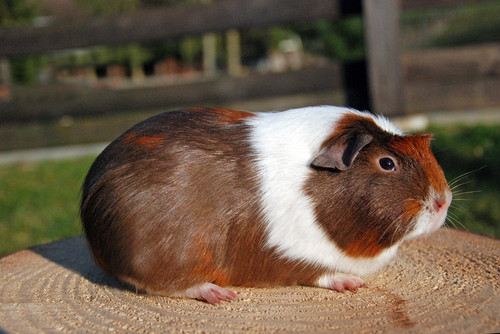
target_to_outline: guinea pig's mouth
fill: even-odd
[[[452,196],[450,191],[446,190],[442,195],[438,194],[436,191],[432,191],[429,199],[422,203],[423,204],[421,214],[417,217],[415,227],[413,231],[408,237],[415,237],[419,235],[432,233],[438,230],[445,223],[448,210],[451,204]]]
[[[431,212],[431,220],[430,225],[429,232],[433,232],[437,230],[445,223],[448,210],[451,204],[452,199],[452,195],[451,191],[447,189],[444,193],[444,195],[439,196],[431,196],[432,207],[430,208]]]
[[[446,219],[447,212],[444,212],[444,214],[440,214],[436,217],[433,217],[430,222],[428,230],[426,233],[431,233],[436,231],[442,226],[443,226]]]

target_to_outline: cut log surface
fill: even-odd
[[[397,259],[378,273],[364,277],[366,285],[355,293],[339,293],[320,288],[302,287],[250,288],[232,287],[239,299],[216,306],[194,300],[169,298],[144,294],[137,294],[100,270],[90,256],[83,237],[74,237],[20,251],[0,259],[0,333],[37,333],[41,332],[92,333],[112,331],[120,333],[213,332],[341,332],[371,333],[376,332],[420,332],[424,333],[447,332],[475,333],[500,332],[500,240],[445,228],[430,236],[405,242],[400,249]]]

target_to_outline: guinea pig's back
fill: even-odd
[[[95,257],[101,266],[114,275],[137,286],[159,291],[180,289],[198,282],[189,282],[189,278],[202,281],[204,276],[214,277],[214,271],[224,272],[221,267],[226,253],[239,251],[236,249],[227,250],[227,238],[240,237],[234,233],[246,233],[239,224],[256,219],[258,209],[255,178],[251,160],[252,153],[248,141],[248,128],[243,121],[254,114],[239,112],[235,114],[216,109],[164,113],[146,120],[136,125],[112,142],[100,155],[90,169],[83,187],[81,214],[84,230]],[[204,257],[203,261],[199,261],[201,253]]]

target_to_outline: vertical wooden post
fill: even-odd
[[[398,0],[363,0],[363,12],[365,32],[365,40],[367,52],[368,71],[370,92],[372,111],[376,113],[381,113],[391,115],[402,114],[405,110],[404,102],[402,73],[400,51],[399,29],[400,3]]]
[[[0,84],[9,85],[10,85],[11,81],[10,65],[9,60],[7,57],[0,57]]]
[[[203,62],[203,66],[204,74],[208,76],[212,76],[216,75],[217,71],[217,35],[214,33],[207,33],[202,36]]]
[[[214,77],[217,73],[217,34],[210,32],[202,35],[202,63],[204,74],[205,76]],[[201,3],[209,5],[212,0],[200,0]]]
[[[226,42],[227,64],[227,68],[229,75],[234,76],[240,76],[242,73],[241,56],[240,33],[235,29],[231,29],[226,32]]]

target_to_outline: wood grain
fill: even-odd
[[[412,331],[429,333],[444,332],[464,333],[500,331],[500,315],[497,308],[500,303],[500,240],[449,229],[440,231],[428,237],[405,242],[400,250],[397,260],[380,272],[365,278],[367,285],[356,293],[337,293],[324,289],[305,287],[281,287],[262,289],[234,287],[239,297],[236,301],[215,306],[193,300],[177,299],[135,293],[99,270],[89,256],[84,239],[75,237],[21,251],[0,259],[0,332],[17,333],[52,332],[79,333],[113,331],[122,333],[141,332],[266,332],[354,332],[359,333]]]

